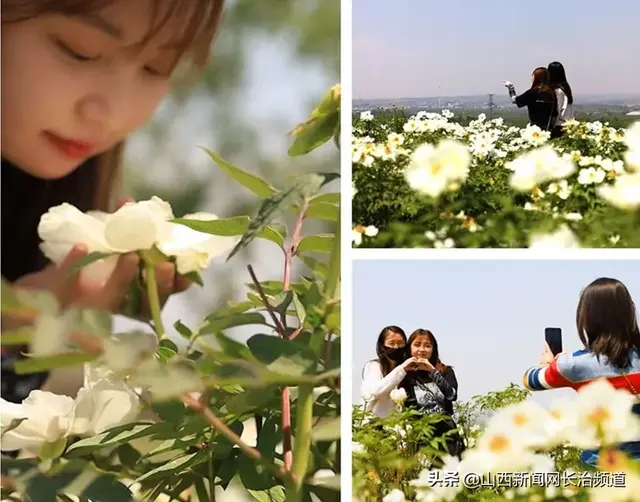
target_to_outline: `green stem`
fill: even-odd
[[[327,277],[324,286],[324,293],[325,299],[332,299],[336,293],[340,276],[341,266],[341,219],[339,214],[336,228],[335,237],[331,254],[329,259]]]
[[[156,277],[155,271],[155,267],[150,260],[145,259],[144,264],[146,276],[146,283],[147,295],[150,309],[155,331],[159,341],[167,336],[162,322],[161,313],[161,308]]]
[[[301,385],[298,389],[298,401],[296,427],[295,442],[292,471],[294,484],[291,489],[287,490],[287,502],[300,502],[302,499],[302,492],[303,482],[306,476],[309,463],[309,457],[311,450],[311,442],[313,419],[313,406],[314,402],[312,385]]]

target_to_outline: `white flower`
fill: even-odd
[[[478,440],[477,445],[474,449],[466,451],[460,467],[460,472],[472,472],[478,474],[501,472],[515,472],[529,467],[535,463],[536,459],[535,455],[529,450],[523,434],[513,428],[507,429],[501,425],[491,428],[487,428]]]
[[[362,455],[366,453],[366,448],[360,443],[353,441],[352,442],[352,453],[355,455]]]
[[[532,234],[530,238],[530,243],[529,247],[533,249],[545,249],[568,248],[579,248],[580,244],[574,233],[567,226],[563,226],[551,234]]]
[[[390,397],[393,402],[399,405],[405,402],[407,398],[407,396],[406,392],[404,388],[395,388],[397,389],[393,389],[390,393]]]
[[[609,445],[627,441],[634,441],[640,439],[640,419],[632,413],[631,408],[635,401],[635,397],[625,390],[618,390],[605,380],[598,380],[581,388],[574,405],[576,410],[577,423],[572,432],[571,441],[580,448],[592,448],[602,445]]]
[[[0,398],[0,418],[3,437],[0,441],[0,450],[5,451],[25,450],[37,455],[44,444],[48,442],[54,442],[67,437],[71,433],[73,424],[74,402],[72,398],[34,389],[21,404],[10,403]],[[4,432],[14,419],[24,419],[17,428]]]
[[[605,179],[606,173],[603,169],[591,167],[580,170],[578,178],[578,183],[583,185],[596,184],[600,184]]]
[[[85,214],[69,204],[64,204],[52,208],[42,216],[38,228],[38,233],[43,242],[41,248],[46,257],[56,264],[60,264],[75,244],[85,244],[90,254],[96,252],[118,254],[150,249],[155,245],[167,255],[177,257],[177,271],[182,274],[199,270],[208,264],[213,257],[229,249],[234,243],[233,239],[198,232],[187,227],[169,222],[174,218],[170,205],[157,197],[153,197],[149,200],[127,203],[115,212],[110,214],[93,211]],[[113,256],[90,265],[83,270],[83,277],[92,282],[103,282],[110,276],[117,261],[117,256]],[[213,220],[218,218],[214,214],[198,213],[190,218],[201,220]]]
[[[583,219],[582,215],[579,213],[574,212],[572,213],[568,213],[564,215],[565,219],[571,221],[579,221]]]
[[[89,364],[85,364],[85,384],[79,391],[75,400],[74,421],[73,429],[75,434],[92,436],[103,432],[111,428],[133,422],[139,414],[139,397],[121,380],[108,370],[96,368]]]
[[[360,120],[365,121],[369,121],[374,119],[374,117],[371,112],[372,111],[365,111],[360,113]]]
[[[375,226],[371,225],[365,227],[363,232],[365,236],[371,237],[375,237],[379,232],[379,231]]]
[[[360,232],[357,228],[353,228],[355,229],[352,229],[352,243],[356,246],[360,246],[362,243],[362,232]]]
[[[529,125],[521,131],[521,137],[531,144],[535,146],[539,146],[545,143],[550,137],[550,132],[546,131],[542,131],[540,127],[533,125]]]
[[[158,249],[167,256],[176,257],[176,266],[178,273],[183,274],[200,271],[208,266],[214,258],[230,250],[236,243],[238,239],[234,237],[218,236],[200,232],[184,225],[171,223],[171,231],[168,239],[158,243]],[[207,221],[213,221],[218,219],[216,215],[208,213],[195,213],[183,216],[186,220]]]
[[[383,496],[382,502],[405,502],[406,499],[404,494],[401,490],[397,489],[394,489],[384,497]]]
[[[425,144],[417,148],[411,157],[411,161],[406,171],[406,179],[411,188],[422,193],[435,197],[439,195],[448,188],[454,181],[464,181],[468,174],[471,157],[466,147],[457,141],[444,140],[435,148],[431,145]]]
[[[544,446],[547,440],[543,425],[548,419],[548,412],[540,405],[530,400],[528,400],[508,406],[499,410],[490,420],[488,424],[488,428],[508,430],[513,430],[514,433],[521,434],[526,444],[531,447],[540,446]]]
[[[560,157],[551,146],[546,146],[527,153],[506,164],[505,167],[513,171],[510,183],[513,188],[520,191],[527,191],[544,182],[567,177],[575,171],[575,166],[570,159]]]
[[[599,196],[616,206],[623,209],[634,209],[640,205],[640,173],[635,173],[631,174],[625,174],[618,176],[613,186],[606,185],[598,188],[598,192]]]
[[[563,179],[558,182],[551,183],[547,189],[547,193],[553,194],[557,194],[560,199],[565,200],[569,197],[571,191],[567,180]]]

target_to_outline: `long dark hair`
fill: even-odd
[[[419,337],[428,337],[433,348],[431,357],[429,358],[429,362],[439,371],[442,373],[449,367],[440,361],[438,343],[434,335],[431,331],[423,329],[416,329],[410,336],[406,345],[406,356],[407,358],[411,357],[411,344]]]
[[[395,325],[391,325],[383,328],[378,336],[376,344],[376,353],[378,357],[377,360],[381,367],[382,376],[388,375],[395,367],[396,363],[387,356],[392,349],[385,346],[385,342],[388,335],[393,333],[401,335],[406,344],[407,338],[403,329]],[[376,361],[375,359],[368,362]]]
[[[555,61],[555,62],[550,63],[548,67],[549,81],[551,88],[556,89],[561,89],[567,96],[570,104],[573,104],[573,95],[571,87],[568,82],[564,66],[559,62]]]
[[[579,336],[584,345],[592,351],[598,357],[605,356],[609,363],[620,369],[626,368],[629,364],[629,350],[633,348],[640,349],[640,333],[637,322],[635,305],[628,290],[623,283],[615,279],[603,277],[595,280],[582,291],[576,313],[576,323]]]

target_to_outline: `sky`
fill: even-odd
[[[510,79],[519,90],[529,85],[532,70],[556,60],[563,63],[575,94],[616,93],[640,93],[640,65],[632,63],[640,52],[640,38],[638,34],[640,3],[636,0],[616,0],[612,2],[594,2],[582,0],[537,0],[533,2],[506,0],[456,0],[438,1],[400,0],[353,0],[353,99],[419,97],[437,96],[440,87],[442,96],[455,96],[505,92],[501,81]]]
[[[582,348],[575,325],[575,313],[581,290],[598,277],[612,277],[624,282],[636,302],[640,302],[640,262],[625,260],[573,260],[356,260],[353,264],[353,403],[361,403],[361,373],[365,363],[375,357],[375,343],[380,332],[386,325],[399,325],[408,335],[417,328],[430,329],[438,341],[441,361],[454,367],[459,384],[459,400],[467,400],[475,395],[503,389],[511,382],[521,385],[523,373],[538,362],[544,347],[544,327],[558,327],[562,329],[564,351],[573,351]],[[535,393],[533,399],[545,406],[557,399],[570,398],[575,392],[566,388]]]

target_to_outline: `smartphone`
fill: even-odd
[[[562,352],[562,332],[560,328],[551,327],[547,327],[545,330],[545,339],[550,349],[554,355],[556,355]]]

